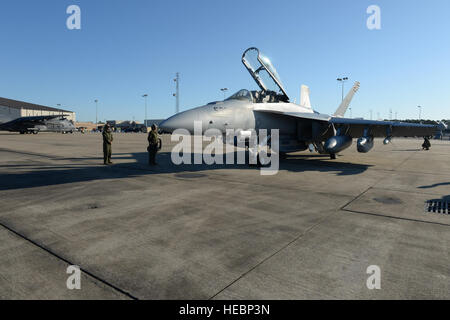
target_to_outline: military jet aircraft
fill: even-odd
[[[255,91],[243,89],[223,101],[211,102],[206,105],[179,113],[167,119],[160,124],[162,131],[170,133],[180,128],[187,129],[190,133],[194,133],[194,121],[202,121],[202,132],[212,128],[220,130],[224,135],[227,129],[234,129],[238,139],[247,135],[249,130],[257,131],[261,129],[279,129],[279,152],[282,157],[287,153],[305,150],[309,148],[323,154],[329,154],[331,159],[335,159],[337,153],[351,146],[353,138],[357,138],[357,152],[368,153],[373,147],[375,137],[384,137],[384,144],[390,144],[392,137],[431,137],[436,129],[435,126],[388,121],[377,121],[358,119],[344,118],[345,111],[360,83],[356,83],[333,116],[314,111],[310,104],[309,97],[301,97],[301,104],[292,104],[271,61],[256,48],[252,46],[243,53],[242,62],[260,89]],[[308,88],[302,88],[302,94],[308,92]]]
[[[45,116],[31,116],[27,117],[11,118],[0,116],[0,131],[20,132],[22,134],[27,134],[31,133],[36,134],[39,132],[53,132],[72,133],[76,130],[73,122],[65,118],[64,115],[49,115]]]

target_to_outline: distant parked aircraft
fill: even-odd
[[[0,131],[20,132],[22,134],[26,134],[31,133],[36,134],[39,132],[53,132],[72,133],[76,130],[73,122],[67,119],[62,115],[35,116],[12,118],[0,115]]]

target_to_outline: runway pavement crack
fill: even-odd
[[[416,219],[393,216],[374,213],[366,212],[348,209],[342,209],[342,211],[350,212],[351,213],[368,215],[394,219],[408,221],[412,222],[416,222],[430,224],[443,226],[450,227],[450,224],[440,223],[441,222],[428,221]]]

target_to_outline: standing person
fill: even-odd
[[[431,146],[431,144],[428,137],[424,137],[424,143],[422,145],[423,150],[427,150],[428,151]]]
[[[151,126],[151,130],[148,135],[148,139],[149,145],[147,149],[148,150],[149,160],[149,165],[155,165],[157,164],[155,160],[157,151],[158,149],[158,140],[159,140],[156,123]]]
[[[113,137],[110,126],[107,124],[105,124],[102,134],[103,138],[103,143],[104,163],[105,165],[112,164],[111,159],[112,149],[112,145]]]

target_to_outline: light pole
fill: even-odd
[[[220,90],[222,91],[224,96],[224,101],[226,97],[225,94],[226,96],[226,91],[228,91],[228,88],[221,88]]]
[[[179,77],[179,73],[177,71],[176,75],[176,79],[175,77],[174,81],[176,84],[176,93],[173,94],[174,97],[176,97],[176,113],[179,113],[179,81],[180,81]]]
[[[418,106],[419,110],[419,121],[421,121],[422,106]]]
[[[338,81],[342,83],[342,102],[344,98],[344,85],[345,83],[348,79],[348,77],[345,77],[341,78],[337,78],[337,82]]]
[[[98,124],[98,100],[97,99],[95,100],[94,101],[96,105],[96,124]]]
[[[373,120],[373,112],[374,111],[370,110],[370,120]]]
[[[352,118],[352,109],[353,108],[349,107],[350,113],[350,118]]]
[[[145,94],[141,96],[144,98],[145,102],[145,113],[144,124],[146,128],[147,126],[147,122],[146,124],[147,118],[147,100],[148,94]]]

